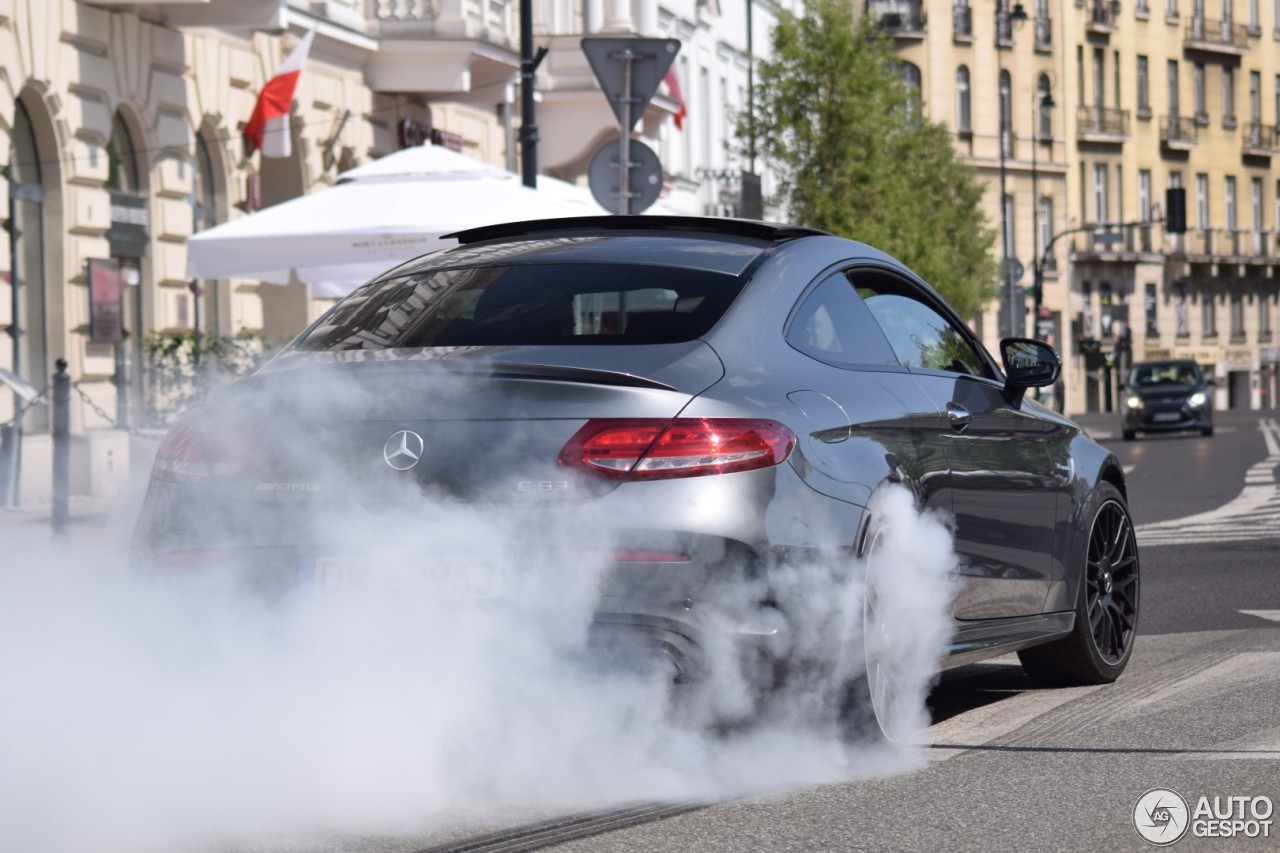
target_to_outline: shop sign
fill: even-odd
[[[123,338],[122,315],[122,297],[125,285],[121,273],[120,262],[115,259],[92,259],[87,262],[87,276],[89,285],[90,311],[90,342],[95,343],[113,344],[121,342]]]

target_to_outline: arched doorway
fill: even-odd
[[[134,136],[122,113],[118,111],[113,115],[111,135],[107,145],[108,169],[107,187],[111,206],[111,226],[107,233],[111,257],[118,264],[123,285],[121,297],[121,316],[125,331],[125,339],[115,344],[115,364],[114,383],[117,391],[116,422],[119,428],[126,429],[136,424],[144,392],[144,310],[143,263],[149,251],[148,216],[145,177]]]
[[[224,181],[219,180],[221,174],[204,132],[197,132],[191,198],[194,234],[217,225],[220,221],[225,197]],[[215,338],[225,335],[230,326],[230,317],[223,314],[228,307],[221,291],[222,283],[217,280],[196,280],[191,283],[194,294],[194,308],[193,327]]]
[[[9,214],[11,225],[9,231],[11,266],[8,275],[14,324],[9,333],[12,343],[11,363],[14,373],[38,389],[43,389],[49,382],[47,301],[46,296],[43,171],[33,123],[28,109],[21,100],[17,100],[11,138],[9,165]],[[25,432],[42,432],[48,429],[47,407],[36,406],[29,409],[20,426]]]

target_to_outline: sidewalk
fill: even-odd
[[[75,543],[91,543],[96,546],[117,547],[127,546],[137,509],[134,501],[124,495],[111,498],[93,498],[74,494],[69,500],[66,534]],[[44,502],[30,504],[15,508],[0,508],[0,560],[9,543],[36,541],[46,536],[52,538],[52,503]]]

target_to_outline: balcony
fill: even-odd
[[[1162,145],[1169,150],[1189,151],[1198,143],[1198,129],[1193,119],[1174,115],[1161,117],[1160,130]]]
[[[954,5],[953,10],[953,37],[956,41],[965,42],[972,42],[973,35],[972,9],[966,5]]]
[[[1119,0],[1090,0],[1087,23],[1088,32],[1096,34],[1108,35],[1117,31],[1120,12],[1120,5]]]
[[[1080,141],[1106,143],[1122,143],[1129,135],[1129,111],[1102,107],[1080,107],[1077,114],[1077,137]]]
[[[1274,249],[1275,235],[1267,232],[1261,232],[1237,230],[1209,230],[1190,230],[1184,235],[1186,252],[1190,256],[1225,259],[1229,258],[1252,263],[1265,263],[1271,261],[1270,250]]]
[[[369,0],[366,9],[369,35],[377,38],[377,47],[366,68],[366,80],[375,91],[407,93],[454,94],[490,89],[508,83],[519,71],[516,13],[510,4],[494,0],[441,0],[433,3],[428,0]]]
[[[1280,136],[1277,132],[1276,126],[1263,124],[1258,122],[1253,122],[1246,125],[1242,147],[1243,156],[1260,157],[1268,157],[1280,152]]]
[[[1198,17],[1191,19],[1186,28],[1183,46],[1187,49],[1237,56],[1243,56],[1248,50],[1247,28],[1242,25],[1237,25],[1228,20],[1216,20]]]
[[[1039,51],[1048,51],[1052,50],[1052,19],[1047,16],[1037,16],[1034,25],[1035,48]]]
[[[880,31],[895,39],[904,40],[923,40],[925,36],[925,28],[926,18],[920,3],[909,0],[869,0],[867,8],[869,13],[876,21]]]
[[[1137,256],[1161,253],[1172,255],[1187,255],[1201,263],[1206,261],[1251,264],[1266,264],[1275,262],[1270,254],[1276,247],[1276,234],[1269,232],[1214,230],[1190,230],[1184,234],[1167,234],[1159,224],[1101,225],[1094,231],[1073,236],[1072,253],[1079,258],[1131,262],[1141,259]]]

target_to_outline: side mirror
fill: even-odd
[[[1004,391],[1005,399],[1015,408],[1019,406],[1027,388],[1048,386],[1056,382],[1061,372],[1061,361],[1055,350],[1046,343],[1028,338],[1006,338],[1001,341],[1000,350],[1006,376]]]

